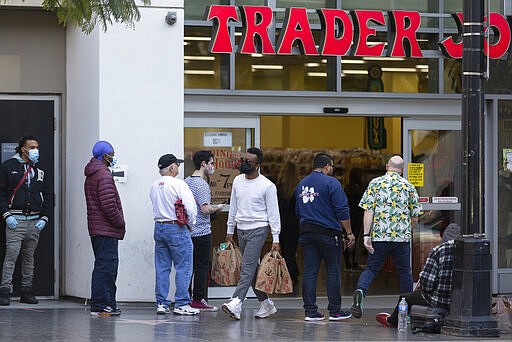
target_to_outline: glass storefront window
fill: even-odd
[[[185,20],[202,20],[205,13],[207,7],[211,5],[229,5],[229,0],[195,0],[193,1],[184,1]]]
[[[416,188],[420,197],[457,197],[460,204],[461,200],[461,189],[460,178],[456,172],[460,170],[461,160],[460,152],[462,149],[461,131],[443,130],[412,130],[412,157],[411,159],[413,163],[420,163],[424,165],[424,186]]]
[[[438,12],[438,1],[430,1],[424,0],[420,1],[400,0],[377,0],[371,1],[349,0],[342,0],[342,8],[348,10],[357,9],[380,10],[391,10],[395,9],[400,10],[413,10],[421,12]]]
[[[185,88],[201,88],[216,89],[228,87],[229,69],[228,59],[224,55],[218,54],[210,54],[208,50],[211,34],[211,27],[190,27],[186,26],[184,40],[184,80]],[[220,72],[225,69],[225,72]]]
[[[443,77],[444,91],[446,93],[462,93],[462,64],[461,60],[457,60],[448,58],[444,58],[444,73]]]
[[[490,76],[486,83],[485,89],[486,89],[485,93],[502,94],[508,94],[512,93],[512,61],[508,59],[502,60],[491,60],[489,70],[490,68]]]
[[[310,9],[314,9],[327,8],[332,7],[327,4],[330,2],[332,3],[332,1],[322,0],[306,0],[302,1],[292,0],[276,0],[276,7],[279,8],[302,7]]]
[[[356,58],[344,57],[342,60],[342,90],[362,92],[370,91],[381,92],[420,93],[434,93],[438,92],[438,59],[432,59],[403,58],[383,57],[368,57]]]
[[[498,110],[498,155],[499,159],[498,164],[498,235],[497,241],[498,245],[498,268],[512,267],[512,101],[499,101]]]
[[[441,243],[441,235],[447,225],[453,222],[460,222],[460,211],[438,210],[427,210],[419,218],[418,223],[413,230],[412,262],[413,278],[417,282],[419,274],[423,267],[430,251]]]

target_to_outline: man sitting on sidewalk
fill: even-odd
[[[418,305],[429,306],[449,310],[451,299],[452,281],[452,277],[454,262],[454,240],[460,233],[460,228],[456,223],[452,223],[445,229],[442,240],[442,244],[432,249],[427,259],[424,267],[419,276],[419,284],[414,292],[399,295],[399,302],[403,297],[407,301],[409,313],[412,305]],[[386,327],[397,327],[398,323],[398,303],[392,314],[386,313],[380,313],[376,315],[376,320]]]

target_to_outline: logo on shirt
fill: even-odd
[[[302,198],[303,203],[305,204],[309,202],[313,202],[315,197],[320,195],[318,194],[320,193],[315,192],[314,187],[302,186],[302,191],[300,195]]]

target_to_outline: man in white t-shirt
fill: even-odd
[[[259,318],[265,318],[278,311],[266,293],[255,289],[256,274],[262,249],[270,231],[273,239],[272,250],[280,250],[279,240],[280,226],[280,219],[276,186],[268,179],[259,173],[260,167],[263,160],[263,154],[260,149],[252,147],[248,149],[241,165],[242,174],[236,177],[233,181],[227,225],[226,241],[232,241],[235,227],[237,231],[239,246],[242,253],[242,262],[240,279],[230,301],[222,305],[222,310],[231,317],[238,320],[240,319],[242,304],[250,287],[252,287],[261,305],[255,316]]]
[[[165,154],[158,161],[159,172],[161,177],[153,183],[150,192],[150,198],[153,206],[155,253],[155,268],[156,278],[155,293],[157,308],[157,314],[165,314],[170,313],[168,296],[170,284],[169,277],[173,263],[176,270],[175,282],[176,286],[174,314],[183,315],[197,315],[200,311],[190,306],[191,301],[188,290],[192,274],[193,258],[193,246],[190,234],[189,228],[179,220],[175,207],[176,200],[181,200],[184,206],[185,212],[188,216],[188,223],[195,224],[197,212],[196,204],[191,190],[183,180],[176,178],[179,173],[179,167],[183,160],[177,158],[172,154]]]

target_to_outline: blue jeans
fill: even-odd
[[[91,290],[91,311],[99,311],[108,306],[115,308],[117,307],[116,298],[116,283],[119,259],[118,258],[118,239],[112,237],[98,236],[91,236],[91,242],[95,257],[94,268],[92,275]]]
[[[366,294],[370,284],[379,272],[387,256],[392,256],[393,263],[399,275],[400,283],[400,293],[408,293],[413,291],[413,282],[410,261],[410,242],[372,242],[374,249],[374,254],[368,254],[367,266],[362,273],[358,281],[357,288],[362,290]]]
[[[171,268],[174,263],[176,273],[175,278],[176,291],[175,294],[175,308],[190,304],[190,296],[188,290],[192,274],[193,260],[193,244],[188,229],[175,224],[166,224],[155,222],[154,232],[155,248],[155,268],[156,276],[155,291],[156,303],[168,306],[170,302],[167,298],[169,293]]]
[[[318,276],[321,260],[324,259],[327,273],[327,282],[328,310],[330,314],[337,314],[341,309],[341,281],[340,274],[342,250],[342,244],[341,239],[326,235],[311,233],[302,233],[299,239],[303,252],[304,267],[302,285],[302,291],[305,313],[306,316],[312,315],[318,311],[318,307],[316,304],[316,293]]]

